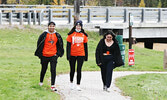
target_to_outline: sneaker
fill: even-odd
[[[76,88],[78,91],[81,91],[81,89],[79,85],[77,85]]]
[[[57,91],[56,87],[55,86],[51,86],[51,90],[53,91]]]
[[[103,91],[106,91],[107,90],[107,86],[104,86],[103,89]]]
[[[41,82],[40,81],[39,86],[43,86],[43,83]]]
[[[110,89],[106,87],[108,86],[104,86],[103,89],[104,91],[109,92],[111,92],[107,89]]]
[[[74,85],[71,81],[70,83],[70,89],[73,90],[74,89]]]

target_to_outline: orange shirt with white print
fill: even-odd
[[[52,33],[54,34],[47,33],[46,38],[44,44],[43,52],[43,56],[48,57],[50,57],[56,55],[57,52],[57,48],[56,44],[58,40],[56,34]]]
[[[71,43],[71,56],[85,56],[84,43],[87,43],[88,41],[88,39],[86,35],[82,33],[74,32],[72,34],[68,35],[67,40],[67,41]]]

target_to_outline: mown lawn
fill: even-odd
[[[167,86],[166,84],[167,82],[167,74],[145,74],[141,75],[132,75],[124,77],[117,79],[116,85],[122,90],[123,90],[123,94],[128,96],[132,97],[132,100],[167,100],[167,88],[166,90]]]
[[[54,98],[57,100],[61,99],[60,98],[60,97],[57,93],[50,92],[50,81],[49,83],[50,73],[49,68],[47,71],[44,81],[44,86],[42,87],[38,86],[39,80],[40,68],[41,70],[40,62],[38,58],[34,56],[34,52],[36,48],[36,44],[38,37],[43,31],[25,26],[24,28],[17,28],[19,27],[4,29],[0,29],[0,81],[0,100],[9,100],[13,99],[18,100],[37,100],[35,99],[44,100],[50,100]],[[127,51],[128,44],[124,43],[126,46],[126,65],[123,67],[116,68],[115,70],[120,71],[128,70],[143,71],[164,71],[163,68],[163,52],[145,49],[134,47],[135,51],[135,66],[129,67],[127,63],[128,52]],[[95,51],[97,44],[101,37],[99,37],[98,33],[94,32],[88,32],[89,38],[88,46],[89,50],[89,56],[88,61],[84,63],[83,68],[84,71],[97,71],[100,69],[96,66],[95,59]],[[69,65],[67,60],[66,59],[66,52],[63,57],[58,60],[57,70],[57,74],[65,73],[69,73]],[[57,30],[62,36],[64,40],[64,47],[66,47],[66,41],[67,33],[70,31],[67,29],[57,29]]]

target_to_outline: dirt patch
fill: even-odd
[[[153,50],[161,51],[165,51],[163,50],[167,49],[167,44],[163,43],[165,44],[161,43],[154,43],[153,46]],[[134,44],[134,45],[141,48],[144,48],[144,43],[142,42],[138,42],[140,43]]]

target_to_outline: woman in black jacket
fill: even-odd
[[[119,66],[120,66],[124,65],[120,52],[120,50],[117,42],[115,38],[115,34],[111,31],[108,31],[100,41],[97,46],[96,51],[96,64],[101,68],[101,72],[103,84],[103,89],[104,91],[108,91],[108,87],[109,88],[111,84],[112,76],[113,69]]]

